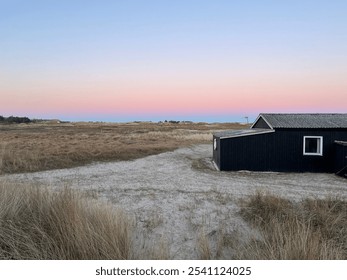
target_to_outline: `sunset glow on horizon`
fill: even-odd
[[[346,1],[199,1],[195,0],[181,1],[80,1],[7,1],[0,5],[0,98],[0,115],[27,116],[31,118],[55,118],[65,120],[106,121],[162,120],[171,119],[214,122],[243,121],[246,115],[254,119],[260,112],[312,112],[347,113],[347,34]]]

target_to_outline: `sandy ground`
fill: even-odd
[[[199,259],[199,245],[204,239],[209,241],[212,252],[218,252],[218,240],[222,233],[225,236],[237,234],[245,239],[251,235],[256,233],[243,221],[238,213],[240,199],[259,190],[266,191],[294,200],[299,200],[306,197],[315,198],[320,198],[328,196],[347,198],[347,180],[331,174],[293,173],[228,172],[220,172],[215,170],[211,162],[212,145],[198,145],[131,161],[127,161],[108,163],[96,163],[91,165],[75,168],[32,173],[0,176],[0,180],[48,185],[54,187],[69,186],[86,192],[93,196],[108,200],[116,206],[125,210],[133,220],[136,228],[135,242],[138,252],[148,252],[140,258],[165,257],[173,259]],[[224,251],[216,257],[227,258],[231,256],[232,252]]]

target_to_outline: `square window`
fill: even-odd
[[[303,154],[306,155],[315,155],[322,156],[323,154],[323,137],[321,136],[304,136],[303,147]]]

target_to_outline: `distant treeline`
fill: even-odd
[[[0,116],[0,123],[28,123],[33,122],[27,117],[13,117],[15,116],[6,117]]]

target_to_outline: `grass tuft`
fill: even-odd
[[[257,193],[244,202],[241,213],[245,220],[249,222],[261,232],[261,238],[253,240],[238,251],[237,258],[244,259],[264,259],[281,260],[285,259],[296,260],[339,259],[347,259],[347,202],[336,198],[318,199],[307,199],[300,202],[294,202],[269,194]]]
[[[0,259],[33,259],[37,260],[58,259],[72,260],[95,259],[127,259],[131,257],[131,227],[129,221],[122,212],[104,204],[100,204],[95,200],[87,200],[77,193],[66,188],[58,192],[54,192],[36,187],[0,184]]]

